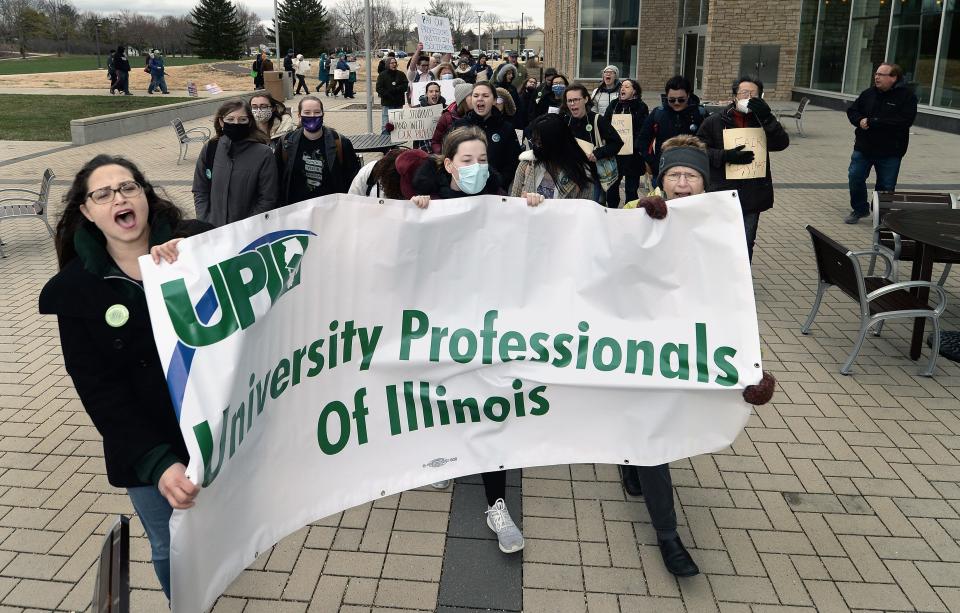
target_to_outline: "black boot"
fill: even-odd
[[[691,577],[699,574],[699,569],[686,549],[678,536],[668,540],[658,542],[663,561],[667,570],[676,576],[683,577]]]
[[[619,465],[623,486],[628,495],[635,497],[638,497],[643,495],[637,467],[629,465]]]

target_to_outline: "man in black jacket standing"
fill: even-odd
[[[862,92],[847,110],[848,119],[855,128],[855,142],[848,173],[850,199],[852,211],[844,220],[846,224],[856,224],[860,218],[870,215],[866,187],[866,180],[872,166],[876,173],[875,190],[894,192],[902,159],[907,151],[910,127],[914,122],[917,111],[917,97],[904,81],[902,69],[898,65],[885,63],[879,65],[874,74],[874,86]]]
[[[774,195],[769,156],[767,156],[765,176],[747,179],[729,179],[726,173],[727,164],[737,165],[748,164],[754,162],[754,151],[746,150],[744,144],[728,149],[724,147],[723,130],[740,128],[763,128],[766,139],[767,151],[782,151],[789,146],[789,138],[782,126],[773,115],[770,108],[762,99],[763,83],[758,79],[742,76],[732,84],[732,103],[721,112],[712,114],[704,120],[697,133],[698,137],[707,144],[710,163],[710,191],[738,190],[742,211],[748,252],[751,262],[759,221],[759,214],[773,207]]]

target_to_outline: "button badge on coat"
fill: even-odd
[[[115,328],[121,327],[127,323],[129,319],[129,311],[123,304],[114,304],[107,309],[105,313],[105,320],[108,325]]]
[[[499,133],[495,133],[491,136],[491,140],[495,143],[500,142],[501,138]]]

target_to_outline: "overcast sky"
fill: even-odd
[[[181,15],[190,11],[196,3],[191,0],[73,0],[79,9],[101,12],[111,12],[126,10],[159,16],[164,15]],[[498,13],[505,22],[519,22],[521,11],[533,18],[538,27],[543,25],[543,0],[537,0],[472,0],[476,10],[488,10]],[[273,4],[271,0],[242,0],[245,5],[257,12],[262,19],[271,19],[273,15]],[[324,0],[324,6],[328,9],[336,4],[336,0]],[[428,0],[413,2],[415,6],[424,7],[428,6]]]

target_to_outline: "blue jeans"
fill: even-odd
[[[151,82],[148,88],[148,93],[152,93],[156,89],[162,91],[162,93],[167,94],[168,90],[164,75],[157,76],[151,77]]]
[[[151,546],[151,557],[157,577],[167,598],[170,599],[170,566],[169,553],[170,541],[169,522],[173,509],[155,485],[126,488],[127,492],[140,519],[146,533]]]
[[[871,167],[875,169],[876,177],[875,190],[883,192],[891,192],[895,189],[902,157],[898,156],[873,156],[867,155],[855,149],[852,154],[848,174],[851,208],[858,214],[865,215],[869,213],[869,204],[867,198],[866,180],[869,175]]]
[[[752,263],[753,250],[758,228],[759,218],[759,212],[752,213],[744,213],[743,216],[746,239],[749,259]]]

